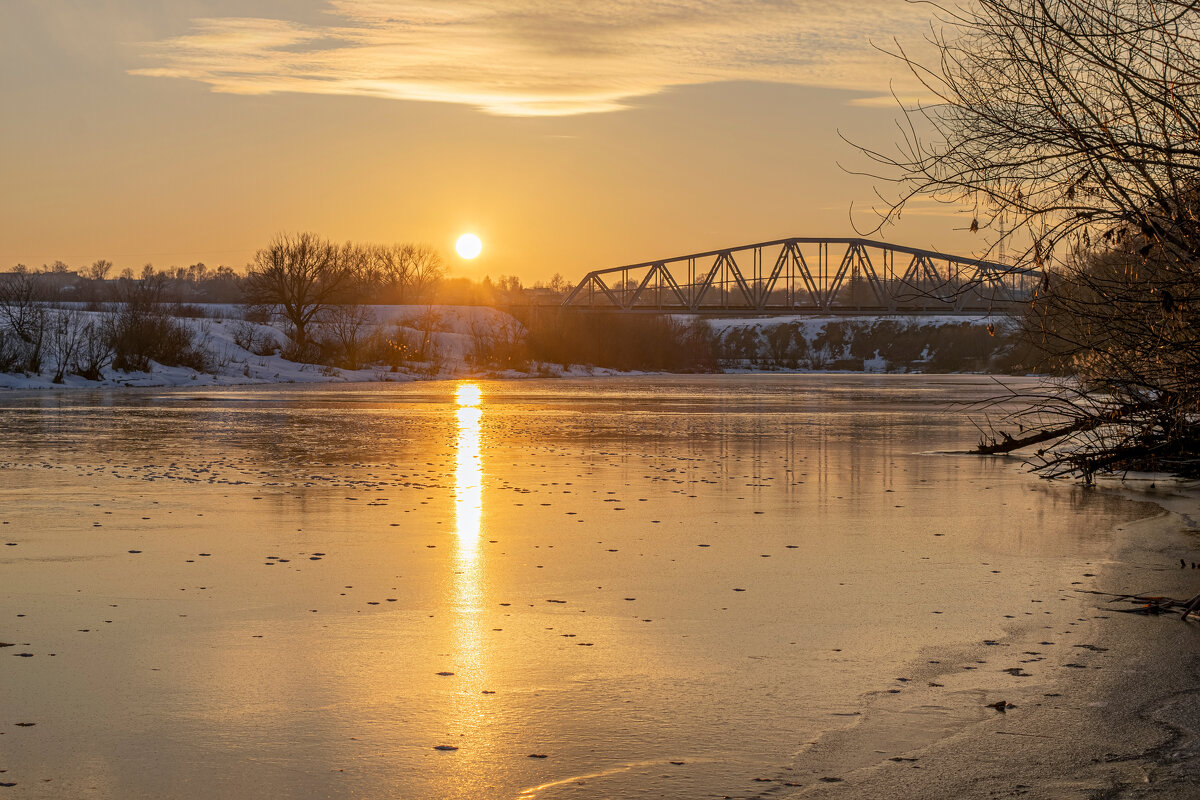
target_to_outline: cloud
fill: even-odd
[[[137,75],[188,79],[209,84],[215,91],[242,94],[289,92],[349,95],[467,104],[494,114],[521,116],[569,115],[622,109],[632,100],[676,86],[740,80],[766,81],[882,93],[902,69],[869,45],[897,36],[913,42],[928,24],[928,11],[917,5],[887,0],[588,0],[511,0],[507,3],[479,0],[328,0],[325,24],[304,24],[284,19],[229,17],[194,20],[188,34],[145,45],[146,66],[131,71]]]

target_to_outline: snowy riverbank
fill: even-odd
[[[208,386],[348,382],[397,382],[464,377],[511,378],[639,374],[596,365],[495,358],[497,353],[516,352],[525,330],[519,321],[503,310],[476,306],[367,306],[369,318],[355,335],[362,341],[384,342],[390,359],[363,358],[361,368],[297,362],[283,356],[289,340],[284,324],[243,320],[241,306],[207,305],[190,308],[207,316],[178,318],[193,334],[198,349],[208,355],[206,369],[151,363],[148,371],[127,372],[105,367],[100,381],[69,373],[57,384],[49,367],[40,374],[0,373],[0,389]],[[721,372],[1012,372],[1015,346],[1014,323],[1005,317],[905,316],[820,317],[798,316],[755,319],[718,318],[706,320]],[[85,319],[102,314],[80,308],[71,312]]]

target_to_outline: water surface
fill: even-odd
[[[1051,611],[1030,602],[1066,587],[1084,564],[1106,558],[1113,527],[1139,513],[1132,503],[1025,475],[1012,460],[953,455],[979,439],[963,403],[995,392],[990,378],[808,375],[675,377],[182,391],[78,392],[0,397],[0,544],[0,605],[0,680],[0,777],[11,797],[172,798],[344,797],[516,798],[757,796],[755,777],[783,775],[821,732],[853,723],[873,692],[905,689],[895,681],[920,654],[996,638]]]

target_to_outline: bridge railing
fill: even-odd
[[[790,238],[593,271],[587,274],[562,302],[566,308],[622,310],[654,310],[697,313],[724,309],[757,313],[828,312],[853,309],[889,312],[920,311],[996,311],[1028,300],[1042,281],[1041,271],[1014,268],[1003,264],[858,238]]]

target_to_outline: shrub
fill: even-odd
[[[718,342],[709,325],[701,320],[681,321],[675,317],[617,312],[586,312],[547,308],[532,307],[525,310],[521,320],[528,334],[527,342],[529,356],[534,360],[564,365],[585,364],[615,369],[688,372],[714,370],[717,364]]]
[[[233,341],[239,347],[258,356],[273,355],[279,348],[279,342],[272,329],[249,321],[236,321],[231,324],[230,330]]]
[[[119,289],[120,303],[111,327],[110,341],[113,352],[113,367],[123,371],[149,371],[151,360],[170,366],[183,366],[202,371],[211,364],[211,354],[197,342],[197,338],[192,329],[171,317],[162,301],[163,281],[156,276],[139,281],[125,281]]]

